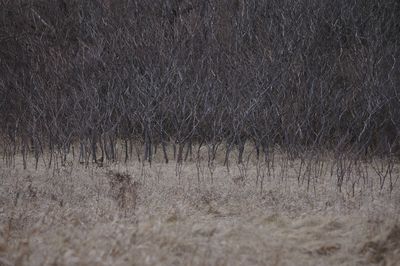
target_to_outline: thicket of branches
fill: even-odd
[[[258,158],[265,160],[277,148],[293,157],[308,151],[330,151],[338,155],[348,153],[364,158],[379,156],[393,158],[400,155],[400,3],[395,0],[384,1],[340,0],[247,0],[108,0],[51,0],[0,0],[0,121],[4,158],[12,160],[16,153],[33,153],[37,159],[45,153],[66,155],[71,152],[71,145],[78,145],[81,161],[98,161],[100,156],[110,160],[136,158],[135,145],[140,146],[142,159],[151,161],[156,147],[168,157],[167,148],[174,147],[177,161],[182,161],[195,145],[209,147],[209,161],[214,159],[218,148],[225,147],[227,161],[232,150],[238,151],[240,164],[245,144],[254,146]],[[116,158],[115,148],[117,141],[124,151],[124,158]]]

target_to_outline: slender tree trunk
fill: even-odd
[[[124,140],[125,146],[125,163],[127,163],[129,157],[128,148],[128,141],[125,137],[125,142]]]
[[[167,151],[167,145],[165,141],[163,139],[162,143],[162,147],[165,161],[165,162],[167,165],[169,161]]]

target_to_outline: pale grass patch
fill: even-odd
[[[155,163],[151,167],[135,162],[126,164],[117,164],[86,168],[78,164],[56,169],[40,168],[36,171],[4,168],[0,168],[0,265],[366,265],[370,264],[395,265],[400,260],[399,213],[400,194],[397,187],[391,194],[360,186],[353,197],[351,185],[340,193],[336,187],[336,180],[328,175],[320,176],[308,191],[305,185],[298,185],[295,171],[289,169],[283,179],[277,166],[275,177],[266,175],[262,193],[256,183],[256,167],[250,165],[245,174],[233,165],[229,172],[220,164],[215,164],[213,184],[205,169],[199,185],[195,162],[183,164],[178,179],[175,165]]]

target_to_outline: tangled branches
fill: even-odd
[[[238,162],[242,163],[245,144],[252,144],[259,159],[262,155],[267,160],[276,147],[295,157],[307,151],[333,151],[338,157],[347,152],[360,157],[398,157],[400,153],[400,64],[400,4],[396,1],[296,1],[292,0],[254,1],[226,1],[222,0],[114,1],[101,0],[81,1],[56,0],[0,1],[0,121],[4,158],[10,162],[16,153],[33,153],[37,162],[44,151],[50,151],[50,161],[65,158],[67,154],[75,153],[73,145],[78,144],[81,163],[104,161],[127,160],[135,156],[132,151],[136,146],[139,159],[151,162],[156,148],[161,145],[166,163],[169,159],[166,146],[173,144],[175,159],[179,162],[192,155],[192,145],[207,146],[211,166],[220,145],[226,145],[226,162],[234,148],[239,152]],[[123,142],[124,158],[118,158],[116,150],[118,140]]]

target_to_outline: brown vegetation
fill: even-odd
[[[335,179],[328,175],[332,161],[327,161],[323,173],[315,182],[312,189],[298,183],[296,170],[288,169],[283,176],[266,174],[262,193],[256,184],[257,167],[251,163],[243,179],[238,178],[243,174],[233,166],[229,171],[221,163],[215,166],[213,184],[209,172],[205,171],[203,183],[197,183],[197,163],[184,163],[178,179],[174,165],[155,162],[150,166],[137,161],[128,165],[122,164],[105,165],[101,167],[85,167],[76,162],[72,166],[50,169],[40,166],[37,170],[1,168],[0,204],[0,263],[6,265],[279,265],[395,265],[400,258],[399,231],[400,195],[397,189],[390,194],[380,192],[378,178],[370,168],[370,182],[357,184],[355,192],[351,182],[344,185],[341,193],[337,188]],[[277,161],[275,173],[282,173],[281,162]],[[207,169],[207,161],[202,161],[199,168]],[[394,172],[400,173],[397,164]],[[22,166],[21,157],[17,162]]]
[[[394,265],[399,260],[400,98],[400,2],[395,0],[308,0],[234,0],[50,0],[0,0],[0,148],[2,155],[0,166],[0,265],[364,265],[371,264]]]

